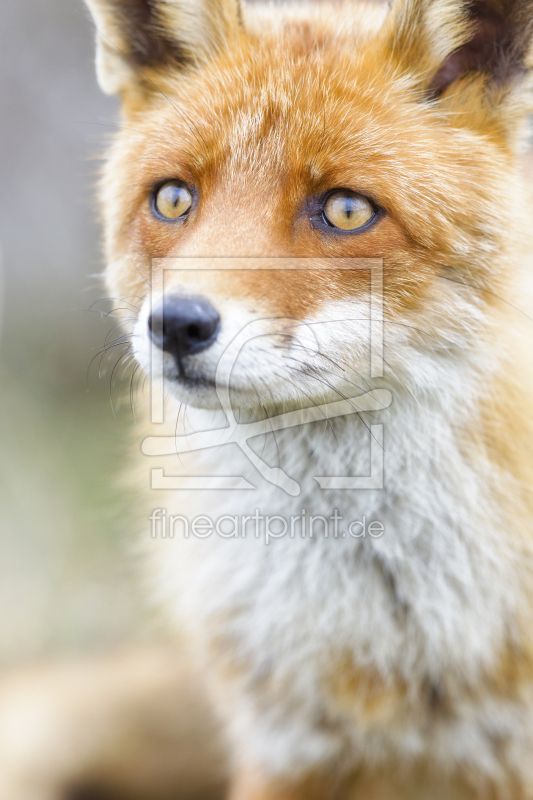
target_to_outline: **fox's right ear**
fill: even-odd
[[[96,65],[98,81],[103,91],[108,94],[120,94],[123,100],[131,103],[156,89],[153,80],[169,71],[187,70],[199,66],[222,49],[238,32],[240,25],[239,0],[86,0],[93,17],[96,30]]]

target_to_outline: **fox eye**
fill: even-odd
[[[372,203],[365,197],[355,192],[343,189],[336,191],[329,195],[323,207],[323,215],[327,223],[333,227],[346,231],[354,231],[364,226],[374,218],[376,210]]]
[[[158,215],[166,219],[174,220],[185,215],[192,205],[192,196],[190,191],[181,181],[175,180],[170,180],[161,185],[156,192],[153,203],[156,211]]]

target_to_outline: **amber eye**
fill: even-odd
[[[190,192],[184,184],[177,180],[171,180],[160,186],[155,196],[154,201],[155,208],[159,215],[167,219],[173,220],[183,216],[190,208],[192,204],[192,197]]]
[[[364,226],[374,218],[376,211],[372,203],[365,197],[352,191],[343,189],[330,194],[324,205],[323,211],[326,221],[333,227],[346,231],[354,231]]]

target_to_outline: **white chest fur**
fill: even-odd
[[[164,503],[154,496],[154,504],[190,521],[204,514],[213,521],[229,515],[221,529],[238,535],[184,536],[181,518],[174,526],[174,537],[152,539],[156,570],[156,592],[180,624],[190,630],[204,653],[222,652],[237,670],[241,705],[229,691],[233,728],[258,753],[265,753],[274,772],[328,757],[339,746],[338,735],[310,732],[330,701],[324,686],[335,664],[348,657],[356,668],[388,679],[397,675],[415,691],[426,682],[474,682],[502,648],[519,594],[515,560],[504,544],[501,513],[491,500],[491,481],[496,479],[482,458],[473,463],[463,448],[460,432],[467,424],[475,424],[469,403],[450,388],[446,395],[428,396],[424,405],[405,395],[395,398],[389,411],[374,419],[349,417],[332,422],[333,432],[322,423],[277,432],[264,459],[276,461],[303,487],[296,498],[260,478],[235,446],[224,455],[211,451],[194,461],[197,472],[242,475],[257,486],[257,491],[207,491],[167,493]],[[384,487],[370,490],[320,490],[313,475],[368,475],[370,436],[367,424],[384,422]],[[424,733],[415,725],[408,738],[380,728],[381,747],[424,749]],[[265,524],[241,523],[258,512],[262,518],[279,516],[289,524],[285,535],[265,541]],[[369,732],[356,730],[352,732],[360,751],[371,741],[374,755],[379,751]],[[330,518],[337,513],[336,537],[330,521],[326,537],[323,523],[316,521],[309,536],[311,516]],[[193,460],[172,460],[165,469],[191,473]],[[371,522],[381,523],[383,535],[371,536],[367,530]],[[459,747],[457,735],[449,729],[447,750]],[[307,536],[301,537],[302,509],[307,519]],[[365,519],[366,533],[361,537],[362,526],[349,524]],[[280,532],[282,521],[270,527]]]

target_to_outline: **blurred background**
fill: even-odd
[[[95,82],[93,62],[93,29],[81,0],[27,0],[2,4],[3,23],[0,29],[0,75],[2,107],[0,118],[1,201],[0,205],[1,311],[0,360],[0,609],[0,660],[7,665],[35,657],[94,650],[142,634],[144,612],[135,578],[135,564],[128,552],[135,535],[123,521],[128,499],[118,485],[133,422],[129,399],[117,410],[118,400],[130,375],[110,389],[110,372],[116,358],[104,359],[101,378],[97,356],[114,321],[96,312],[109,310],[105,302],[95,302],[106,294],[94,274],[103,270],[94,189],[101,154],[117,112],[116,99],[102,96]]]

